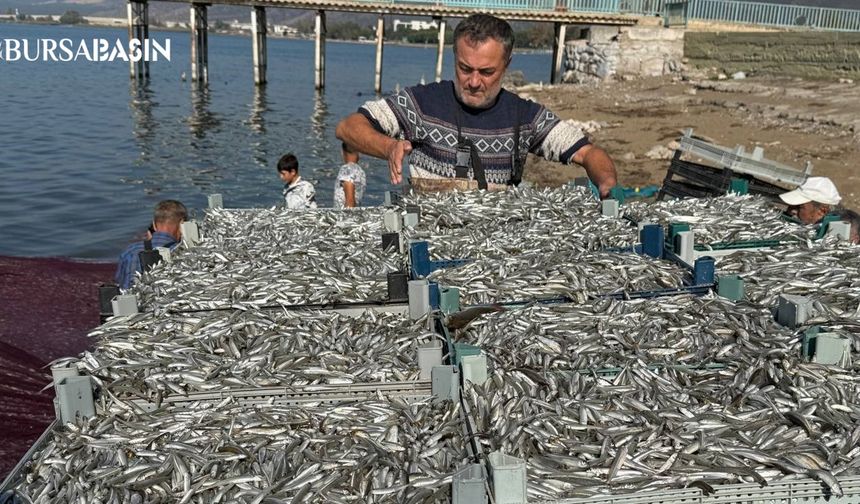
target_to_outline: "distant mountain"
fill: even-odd
[[[126,17],[126,0],[0,0],[0,13],[4,13],[9,9],[17,8],[23,13],[34,15],[61,14],[67,10],[75,10],[84,15],[112,17]],[[157,21],[188,21],[189,9],[187,3],[162,2],[150,2],[150,16]],[[777,4],[856,9],[860,8],[860,0],[757,0]],[[307,10],[271,8],[266,10],[269,22],[275,24],[295,24],[304,18],[312,19],[313,11]],[[249,7],[222,6],[216,5],[209,9],[210,23],[217,20],[230,21],[235,19],[249,21],[250,17]],[[329,23],[349,20],[363,24],[372,25],[376,15],[332,12],[328,14]]]

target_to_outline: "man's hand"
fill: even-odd
[[[391,144],[387,150],[386,155],[389,165],[391,181],[392,184],[399,184],[402,179],[402,166],[403,158],[412,151],[412,144],[406,140],[397,140]]]
[[[402,163],[404,156],[410,153],[413,147],[409,141],[396,139],[381,133],[374,128],[365,116],[359,113],[353,113],[339,123],[336,129],[337,138],[349,144],[363,154],[367,154],[382,159],[387,159],[389,166],[391,182],[396,185],[402,181]]]
[[[585,145],[575,153],[572,160],[585,168],[587,174],[592,182],[597,186],[601,199],[608,197],[610,190],[617,185],[617,175],[614,163],[604,150],[594,145]]]

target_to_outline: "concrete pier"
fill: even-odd
[[[266,12],[264,7],[254,6],[251,15],[252,19],[253,57],[253,63],[254,81],[256,85],[262,85],[266,83],[267,59],[267,33]]]
[[[488,9],[484,1],[464,0],[465,4],[449,5],[442,3],[382,3],[364,0],[279,0],[275,2],[252,0],[164,0],[190,4],[191,58],[191,80],[199,85],[208,85],[208,6],[217,5],[248,6],[251,10],[254,83],[259,86],[267,83],[267,7],[306,9],[315,11],[315,53],[314,57],[315,89],[321,92],[325,89],[326,12],[364,13],[377,15],[375,77],[374,88],[377,93],[382,93],[384,38],[384,16],[399,15],[417,17],[431,17],[439,25],[435,72],[435,81],[441,81],[445,46],[446,18],[464,18],[476,12],[484,12],[502,17],[509,21],[554,22],[556,31],[552,76],[553,83],[561,79],[566,25],[600,25],[623,26],[636,25],[637,17],[616,13],[568,12],[563,0],[555,0],[556,8],[552,9],[527,6],[520,9]],[[148,3],[154,0],[127,0],[129,39],[148,39]],[[149,65],[147,61],[130,62],[130,75],[132,79],[145,79],[149,77]]]
[[[446,23],[445,19],[440,17],[434,17],[434,20],[438,21],[439,29],[436,64],[435,73],[435,81],[440,82],[442,78],[443,58],[445,41]]]
[[[148,3],[145,1],[130,1],[127,6],[129,33],[129,40],[137,39],[142,45],[144,40],[149,39],[148,24]],[[138,62],[130,61],[130,79],[142,79],[144,80],[149,78],[149,62],[142,58]]]
[[[204,85],[208,83],[208,35],[207,4],[194,3],[191,7],[190,16],[191,38],[191,77],[192,81]]]
[[[317,10],[315,18],[315,56],[314,60],[315,68],[315,90],[323,90],[325,86],[325,49],[326,27],[326,13],[322,10]]]
[[[384,16],[380,15],[377,20],[376,35],[376,50],[375,73],[375,82],[374,89],[377,94],[382,94],[382,76],[383,60],[384,38]]]
[[[553,51],[551,75],[551,83],[554,84],[561,82],[563,71],[563,66],[565,54],[566,24],[558,22],[554,23],[554,32]]]

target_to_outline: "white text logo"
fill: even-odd
[[[161,57],[167,61],[171,61],[171,39],[166,39],[161,43],[154,39],[132,39],[127,42],[117,39],[113,42],[100,38],[76,41],[66,38],[61,39],[0,39],[0,62],[75,62],[79,61],[100,62],[112,62],[116,61],[131,62],[156,62]]]

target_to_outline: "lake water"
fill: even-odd
[[[205,92],[179,77],[183,72],[190,77],[189,34],[177,32],[151,32],[151,39],[170,39],[173,60],[150,63],[150,82],[144,86],[130,82],[128,62],[0,62],[0,214],[2,235],[0,255],[115,258],[125,245],[148,224],[154,204],[164,198],[180,199],[190,208],[204,209],[208,193],[222,193],[227,207],[264,207],[279,204],[282,186],[273,167],[279,157],[289,150],[297,154],[303,176],[315,183],[320,205],[331,205],[334,180],[340,161],[340,144],[333,134],[338,121],[373,95],[375,44],[327,43],[326,92],[320,96],[313,89],[313,40],[268,39],[268,85],[261,89],[253,85],[250,37],[209,35],[210,84]],[[434,78],[435,47],[389,46],[384,51],[383,89],[389,91]],[[0,22],[0,39],[70,38],[75,42],[97,38],[127,40],[127,30],[8,24]],[[516,54],[510,67],[535,82],[548,80],[551,56],[547,53]],[[368,167],[368,193],[363,204],[377,205],[390,187],[386,163],[363,157]],[[451,49],[445,53],[444,79],[453,76]]]

